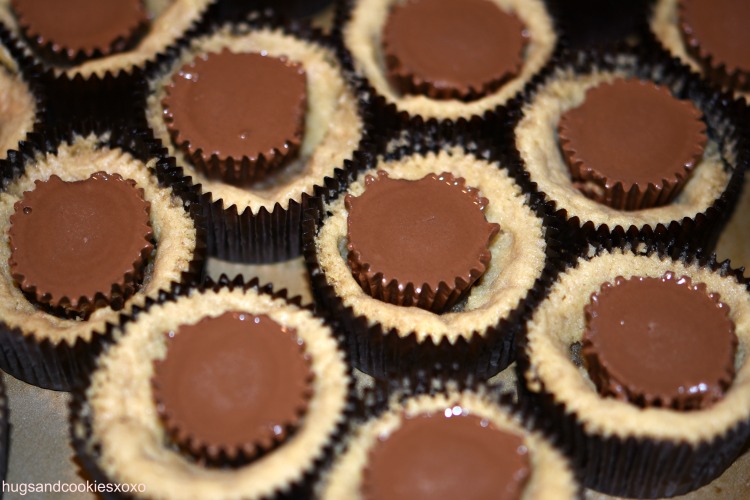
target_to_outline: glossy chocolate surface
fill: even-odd
[[[405,500],[502,499],[512,500],[521,498],[525,484],[532,471],[527,449],[521,436],[498,429],[487,421],[472,415],[453,415],[448,408],[446,414],[422,415],[402,419],[402,425],[386,438],[380,438],[371,450],[363,481],[363,496],[368,500]]]
[[[144,201],[142,191],[136,188],[133,180],[123,180],[120,175],[97,172],[84,181],[66,182],[53,175],[45,182],[37,181],[34,189],[25,193],[20,201],[16,203],[9,233],[11,252],[10,265],[11,273],[23,290],[36,295],[38,301],[77,309],[111,297],[113,293],[132,283],[140,273],[152,249],[152,232],[149,220],[149,203]]]
[[[254,315],[235,311],[203,319],[192,325],[183,325],[167,339],[167,354],[165,360],[155,362],[154,384],[156,401],[168,427],[178,441],[199,456],[203,451],[214,458],[222,452],[234,459],[241,454],[251,456],[281,440],[296,426],[306,409],[311,392],[312,372],[301,343],[293,330],[282,326],[265,315]]]
[[[678,278],[670,274],[660,278],[635,277],[630,279],[617,278],[614,285],[607,284],[593,296],[586,310],[587,327],[584,335],[582,352],[590,373],[600,392],[644,406],[658,406],[688,409],[707,407],[720,399],[728,387],[734,375],[734,362],[737,340],[727,306],[705,291],[705,284],[693,285],[688,278]]]
[[[368,176],[365,190],[358,198],[347,194],[349,259],[352,270],[362,270],[371,279],[382,276],[378,281],[386,284],[396,280],[403,290],[409,284],[420,291],[424,286],[436,291],[443,284],[452,289],[458,285],[466,288],[483,273],[491,257],[488,249],[490,241],[498,231],[499,225],[487,222],[482,210],[487,200],[479,197],[475,189],[465,187],[464,180],[445,173],[440,175],[432,174],[418,180],[393,179],[381,172],[377,178]]]
[[[411,0],[393,7],[383,30],[383,48],[391,80],[401,92],[426,94],[434,98],[472,100],[493,91],[518,72],[523,62],[523,52],[526,42],[523,24],[515,15],[505,12],[490,0]]]
[[[603,194],[598,198],[592,195],[598,201],[616,205],[611,199],[613,191],[628,192],[632,199],[622,201],[615,208],[635,209],[666,204],[676,195],[692,169],[702,156],[707,139],[700,112],[691,102],[674,98],[667,88],[647,81],[618,79],[610,83],[601,84],[588,90],[582,104],[564,113],[560,118],[559,131],[560,144],[574,181],[589,182],[598,185]],[[666,191],[663,196],[657,191]]]
[[[147,24],[147,14],[142,0],[12,0],[12,6],[25,35],[39,45],[52,44],[53,50],[67,53],[68,57],[72,58],[81,53],[90,58],[96,50],[104,54],[124,50],[130,45],[131,39]]]
[[[746,22],[750,17],[750,2],[743,0],[681,0],[679,6],[681,31],[689,52],[701,62],[709,75],[722,83],[747,90],[750,86],[750,31]]]
[[[166,122],[176,144],[183,147],[189,155],[199,154],[205,162],[214,154],[223,162],[229,159],[256,162],[263,156],[265,163],[275,164],[296,153],[302,140],[306,109],[306,73],[301,65],[284,59],[253,53],[235,53],[225,50],[221,52],[202,55],[180,69],[166,88],[167,95],[163,100]]]

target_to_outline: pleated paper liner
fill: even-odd
[[[6,476],[9,453],[9,433],[10,429],[8,400],[4,382],[0,378],[0,481],[4,481]]]
[[[293,199],[280,199],[263,203],[259,209],[227,202],[204,183],[202,187],[201,202],[205,208],[209,223],[209,235],[208,242],[210,255],[230,261],[252,263],[278,262],[299,256],[301,252],[300,228],[303,210],[310,196],[317,190],[326,188],[331,179],[322,175],[314,184],[305,189],[302,195]],[[238,23],[212,26],[211,34],[205,38],[225,36],[239,37],[261,30],[276,30],[281,34],[334,52],[333,42],[321,32],[302,22],[289,22],[270,11],[252,13],[248,18]],[[158,57],[157,62],[149,66],[148,79],[151,83],[163,78],[173,70],[180,57],[191,50],[191,44],[203,33],[195,32],[180,41]],[[366,101],[351,90],[357,102],[357,113],[362,122],[362,132],[359,140],[348,155],[348,160],[354,159],[355,154],[365,154],[376,149],[378,143],[382,141],[373,130]],[[139,118],[148,124],[144,111],[150,90],[146,89],[137,101],[141,109]],[[349,175],[345,172],[350,168],[350,160],[335,166],[332,178]],[[341,68],[341,77],[344,82],[351,81]],[[173,153],[177,150],[170,139],[168,147]],[[269,174],[271,183],[275,174]],[[199,180],[193,177],[193,182],[199,184]],[[243,189],[253,190],[251,186]]]
[[[639,43],[647,36],[648,28],[645,19],[645,14],[648,9],[649,0],[637,0],[625,3],[610,3],[593,2],[589,0],[548,0],[548,8],[558,23],[559,29],[569,46],[578,49],[587,49],[597,47],[610,47],[620,44],[625,44],[633,45]]]
[[[718,476],[736,459],[750,437],[750,404],[743,415],[736,416],[725,429],[714,430],[716,417],[711,416],[711,425],[700,425],[700,431],[708,435],[694,440],[692,433],[680,439],[669,436],[640,420],[648,418],[642,411],[630,416],[638,430],[618,431],[618,422],[626,420],[611,415],[604,423],[600,414],[595,421],[587,418],[586,409],[589,413],[597,409],[587,402],[585,408],[571,408],[537,374],[537,361],[541,347],[527,337],[533,318],[532,314],[520,337],[518,356],[519,404],[525,417],[533,420],[537,429],[557,440],[573,462],[584,486],[610,495],[641,498],[659,498],[684,494],[707,484]],[[714,256],[679,245],[643,244],[634,239],[631,244],[606,250],[601,249],[571,265],[559,275],[557,281],[547,286],[551,289],[569,273],[575,273],[582,262],[621,256],[629,262],[650,259],[667,269],[670,265],[702,270],[721,280],[725,280],[746,290],[750,286],[741,271],[732,269],[727,261],[718,263]],[[675,430],[687,418],[699,419],[713,408],[682,413],[675,410],[662,410],[675,415],[659,415],[662,425]],[[570,352],[559,352],[560,362],[569,361],[577,376],[584,377],[574,363],[575,350],[571,348]],[[739,368],[733,384],[746,383],[747,365]],[[739,333],[740,341],[738,352],[746,352],[748,337]],[[631,265],[622,268],[624,275],[640,272]],[[729,304],[743,299],[732,299],[723,292],[720,299]],[[744,388],[730,386],[725,398]],[[570,386],[566,371],[556,376]],[[632,411],[630,403],[622,402],[628,412]],[[576,319],[568,318],[569,323],[574,324]],[[596,398],[605,399],[597,393]],[[742,413],[733,407],[732,411]]]
[[[675,60],[664,58],[662,53],[651,53],[648,49],[621,47],[617,50],[566,51],[558,55],[526,88],[523,94],[511,104],[509,113],[516,126],[516,144],[519,144],[518,125],[528,128],[523,119],[533,110],[536,100],[548,86],[558,81],[584,78],[591,75],[614,74],[625,77],[651,81],[669,88],[675,97],[691,101],[704,115],[709,143],[715,144],[723,172],[727,177],[726,185],[713,200],[701,206],[687,206],[675,216],[663,215],[663,221],[652,215],[652,222],[613,223],[601,212],[589,216],[564,208],[565,201],[544,190],[549,185],[556,189],[568,189],[563,186],[553,186],[542,173],[532,174],[530,179],[555,208],[556,214],[568,227],[570,232],[581,245],[620,245],[633,240],[651,243],[686,245],[694,249],[711,250],[738,199],[749,154],[745,133],[744,104],[734,100],[731,95],[719,92]],[[525,162],[525,168],[533,170],[531,160],[517,147],[512,151],[518,161]],[[565,169],[564,175],[568,175],[563,156],[559,154],[559,167]],[[539,129],[535,134],[547,137],[548,131]],[[617,212],[617,216],[627,220],[628,212]],[[552,156],[547,163],[557,165],[558,161]],[[565,196],[585,196],[572,191]],[[545,149],[547,155],[558,154]],[[699,174],[694,172],[693,179]]]
[[[429,126],[419,134],[392,142],[385,160],[397,160],[412,156],[423,156],[455,146],[466,154],[487,162],[489,168],[507,169],[510,183],[519,185],[525,194],[524,206],[543,223],[545,266],[529,290],[508,313],[491,324],[478,327],[469,334],[459,336],[453,343],[441,335],[437,341],[429,334],[420,342],[415,331],[402,331],[384,326],[378,318],[369,318],[358,314],[351,306],[347,306],[330,281],[319,259],[317,244],[317,237],[327,217],[327,205],[342,196],[355,176],[340,179],[335,183],[330,183],[325,192],[320,191],[305,213],[303,232],[304,255],[311,279],[314,297],[319,310],[341,331],[355,367],[377,378],[416,376],[427,379],[431,377],[454,376],[469,373],[485,379],[502,370],[515,359],[515,336],[530,310],[541,298],[540,294],[559,268],[559,263],[569,257],[571,250],[560,242],[560,227],[558,221],[552,216],[548,206],[537,194],[517,165],[509,164],[501,152],[485,146],[476,146],[476,140],[455,130],[451,135]],[[371,172],[378,166],[379,158],[367,155],[360,158],[352,170],[362,176],[366,170]]]
[[[28,140],[22,144],[19,152],[0,162],[0,170],[3,186],[10,185],[28,170],[34,168],[35,157],[49,153],[56,154],[59,148],[85,137],[95,137],[96,145],[129,154],[132,158],[143,163],[144,172],[159,188],[171,190],[171,210],[179,211],[181,219],[192,226],[188,231],[195,236],[195,247],[180,273],[179,283],[165,282],[163,286],[169,289],[182,285],[194,283],[203,276],[206,254],[205,241],[206,235],[205,220],[201,211],[196,188],[185,179],[172,161],[161,156],[163,152],[158,143],[150,140],[148,132],[130,128],[112,128],[105,124],[90,122],[79,122],[64,130],[45,129],[28,136]],[[0,368],[27,383],[54,390],[69,390],[83,378],[92,365],[93,359],[100,349],[103,341],[111,336],[111,330],[120,313],[112,309],[110,319],[105,321],[102,327],[91,332],[89,341],[78,336],[74,341],[58,337],[53,333],[33,330],[23,325],[9,326],[0,316]],[[112,305],[115,309],[123,307],[125,313],[137,301],[145,299],[141,290],[126,302]],[[160,243],[157,237],[156,246],[158,259]],[[172,247],[180,248],[181,242],[173,242]],[[37,308],[35,315],[47,313]],[[9,282],[10,287],[18,286]]]
[[[329,5],[333,3],[333,0],[257,0],[250,2],[243,0],[226,0],[219,4],[221,10],[220,15],[222,20],[230,21],[239,19],[245,17],[254,10],[272,9],[282,16],[293,19],[308,19],[312,16],[321,15]]]
[[[105,363],[112,348],[116,345],[115,338],[120,337],[130,325],[153,313],[163,306],[173,305],[181,300],[203,300],[203,295],[211,295],[223,292],[248,294],[279,302],[275,307],[310,313],[309,320],[316,320],[309,308],[300,306],[300,297],[288,298],[286,290],[274,291],[271,285],[261,285],[256,278],[246,283],[241,276],[231,279],[223,275],[215,282],[209,279],[197,287],[175,287],[171,292],[163,291],[157,299],[148,299],[143,307],[135,307],[129,315],[122,315],[114,328],[115,334],[105,341],[97,365]],[[354,381],[346,355],[335,338],[335,332],[331,332],[338,358],[335,364],[327,361],[326,373],[334,373],[330,369],[337,363],[341,364],[346,385],[338,421],[330,426],[323,445],[315,451],[296,477],[282,484],[271,484],[261,497],[270,499],[293,498],[312,498],[312,490],[321,473],[329,465],[342,438],[347,432],[356,408]],[[91,372],[73,392],[70,404],[70,428],[72,443],[78,462],[91,479],[106,484],[120,484],[119,478],[109,476],[101,465],[103,444],[94,433],[93,421],[96,417],[96,408],[88,397],[95,372]],[[284,452],[283,442],[273,450],[244,465],[226,463],[207,465],[185,455],[186,465],[204,468],[206,476],[221,473],[221,483],[225,483],[234,472],[239,475],[251,471],[253,467],[276,454]],[[104,498],[152,498],[148,483],[144,492],[131,492],[127,494],[105,494]],[[214,498],[254,496],[247,492],[221,490],[214,491]],[[169,452],[180,453],[179,449],[165,436],[162,445]],[[283,461],[284,469],[291,467],[290,461]],[[250,296],[247,303],[252,304],[254,299]],[[313,398],[324,397],[316,393]],[[324,404],[320,399],[315,405]],[[320,327],[329,328],[323,322]],[[328,394],[325,398],[330,399],[333,394]],[[307,425],[303,419],[302,429]],[[217,297],[209,297],[204,300],[210,300]],[[185,466],[181,465],[178,472]]]
[[[0,73],[5,74],[11,78],[17,78],[19,83],[25,86],[33,106],[29,113],[32,118],[32,123],[18,132],[18,136],[25,140],[27,134],[32,132],[40,127],[46,113],[48,99],[40,82],[42,69],[30,56],[21,53],[18,41],[14,39],[10,31],[0,23],[0,53]],[[6,150],[0,151],[0,158],[15,154],[12,151],[17,151],[19,147],[17,142],[9,148],[11,151]],[[3,88],[3,100],[10,99],[11,93],[9,88]],[[9,127],[10,117],[6,114],[4,118],[4,127]],[[7,55],[8,59],[4,60]]]
[[[413,125],[434,125],[441,122],[463,126],[469,123],[482,128],[487,122],[506,121],[505,107],[533,76],[560,47],[565,46],[565,41],[561,38],[557,25],[541,4],[523,8],[533,8],[535,16],[543,11],[544,20],[540,22],[544,27],[537,26],[537,35],[544,39],[545,46],[536,48],[534,60],[528,64],[526,69],[522,68],[522,73],[493,93],[480,100],[488,101],[480,107],[474,106],[477,101],[462,106],[463,111],[449,113],[443,109],[446,101],[434,100],[437,110],[430,113],[418,113],[405,107],[399,103],[401,96],[396,101],[390,96],[384,95],[362,69],[362,65],[346,42],[346,31],[352,19],[352,12],[359,0],[339,0],[336,5],[336,15],[332,35],[338,46],[339,58],[346,69],[359,80],[357,84],[361,94],[370,105],[378,128],[382,130],[406,129]],[[491,96],[502,92],[509,95],[504,99],[497,100]],[[380,31],[372,38],[380,41]],[[380,64],[381,56],[375,56],[376,64]],[[380,48],[376,47],[376,55],[382,52]],[[379,71],[385,71],[381,64]],[[531,34],[533,44],[535,34]]]
[[[541,499],[564,498],[583,498],[583,491],[575,476],[572,466],[554,441],[554,436],[546,436],[537,430],[535,424],[524,415],[516,403],[513,391],[501,384],[488,384],[467,373],[454,378],[423,379],[409,376],[378,381],[360,396],[358,412],[352,416],[352,426],[340,444],[334,462],[323,474],[316,490],[316,498],[357,498],[352,485],[343,486],[341,481],[358,483],[362,480],[351,479],[361,473],[356,465],[346,465],[345,461],[359,462],[362,452],[354,449],[363,444],[363,435],[383,418],[403,410],[420,406],[417,402],[443,401],[451,407],[464,401],[469,415],[477,415],[477,404],[486,411],[499,410],[510,423],[505,424],[517,432],[522,432],[526,438],[533,437],[539,445],[544,441],[545,457],[532,458],[532,477],[537,477],[536,485],[549,488],[545,491],[525,492],[524,496]],[[538,469],[539,464],[548,463],[547,459],[555,462],[558,470],[554,478],[542,474],[551,470]],[[541,449],[531,448],[532,456]]]
[[[147,64],[156,59],[159,50],[164,50],[187,32],[205,31],[217,14],[218,6],[216,0],[201,0],[197,2],[190,0],[177,0],[181,5],[170,5],[168,15],[175,19],[169,23],[182,22],[185,26],[184,32],[167,34],[160,48],[155,44],[151,54],[144,54],[131,60],[118,61],[93,69],[79,65],[59,66],[39,56],[38,50],[31,47],[20,32],[12,12],[5,16],[6,27],[16,44],[13,50],[15,57],[25,57],[32,61],[39,69],[41,83],[48,96],[48,105],[44,120],[49,124],[59,124],[64,127],[71,120],[93,119],[112,122],[132,122],[132,104],[135,90],[143,81]],[[174,25],[155,18],[164,32],[174,31]],[[127,57],[128,51],[109,56],[113,58]],[[4,23],[0,16],[0,27]],[[91,61],[96,62],[98,58],[94,57]],[[151,19],[152,29],[155,20]],[[180,17],[186,18],[183,22]]]

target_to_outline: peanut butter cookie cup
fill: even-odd
[[[412,0],[405,2],[390,0],[349,0],[340,4],[337,14],[337,36],[342,40],[341,58],[345,66],[364,79],[366,89],[378,116],[390,126],[400,126],[409,122],[434,121],[472,121],[509,102],[550,59],[556,47],[557,37],[552,20],[543,3],[535,1],[487,0],[454,1],[450,0]]]
[[[27,382],[47,388],[67,391],[80,380],[121,314],[175,286],[193,283],[202,275],[205,256],[205,228],[196,193],[169,161],[160,159],[158,145],[148,140],[146,132],[97,126],[80,125],[58,135],[50,132],[33,136],[34,141],[24,143],[20,153],[0,163],[4,180],[0,200],[2,228],[0,296],[0,334],[4,347],[0,360],[1,369]]]
[[[74,446],[86,470],[99,481],[121,484],[145,484],[145,491],[132,495],[141,498],[310,498],[312,486],[329,459],[353,411],[353,380],[347,362],[331,328],[295,300],[287,301],[285,292],[274,293],[267,287],[222,279],[219,283],[168,295],[122,319],[115,334],[119,341],[107,345],[86,385],[73,393],[71,427]]]
[[[675,247],[669,256],[639,245],[637,253],[618,248],[582,258],[561,273],[527,323],[518,363],[521,402],[535,415],[547,415],[547,423],[537,420],[546,431],[558,437],[580,473],[585,486],[612,495],[643,498],[667,497],[683,494],[710,482],[735,460],[750,436],[750,399],[747,388],[750,376],[746,354],[750,337],[750,314],[747,283],[741,273],[714,259],[697,258],[690,251]]]
[[[556,225],[549,225],[548,209],[533,192],[532,188],[497,151],[467,145],[459,139],[436,136],[396,140],[384,156],[371,157],[356,169],[362,173],[348,185],[343,182],[324,197],[314,199],[316,205],[304,215],[304,251],[316,299],[321,311],[343,330],[355,366],[376,377],[420,372],[426,375],[455,371],[488,377],[507,366],[513,359],[514,330],[534,297],[528,295],[536,282],[545,280],[551,263],[560,257]]]
[[[189,39],[171,49],[151,72],[145,103],[145,118],[154,134],[177,159],[177,163],[201,188],[210,223],[209,246],[211,254],[227,260],[251,262],[269,262],[293,258],[300,254],[300,229],[302,210],[308,198],[321,188],[354,158],[355,151],[365,148],[370,134],[364,111],[365,106],[349,88],[330,41],[317,32],[298,25],[283,25],[271,16],[257,14],[242,23],[222,25],[210,34]]]
[[[516,149],[533,183],[584,243],[626,242],[635,239],[687,244],[696,248],[711,249],[737,201],[748,153],[742,134],[744,108],[725,94],[718,93],[678,63],[661,55],[633,49],[616,52],[583,52],[561,55],[513,106]]]
[[[508,406],[502,405],[491,393],[451,390],[394,399],[385,411],[376,412],[350,432],[344,449],[338,456],[318,489],[319,497],[328,500],[346,499],[467,498],[551,499],[577,499],[580,492],[572,471],[564,456],[539,434],[530,432]]]

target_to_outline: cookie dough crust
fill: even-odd
[[[640,437],[686,442],[696,445],[722,435],[750,416],[750,364],[746,359],[750,343],[750,302],[746,288],[731,277],[721,277],[718,273],[702,267],[652,256],[630,254],[621,252],[603,254],[588,260],[578,260],[577,267],[567,270],[552,287],[550,293],[528,322],[528,352],[531,359],[531,368],[523,375],[532,391],[538,391],[542,386],[566,407],[566,412],[576,413],[586,432],[623,438]],[[689,276],[694,283],[706,283],[708,293],[718,293],[721,301],[728,305],[739,343],[736,359],[736,377],[723,399],[711,407],[703,410],[684,412],[661,408],[644,408],[611,398],[600,397],[584,367],[577,367],[571,359],[570,346],[581,341],[585,326],[584,306],[589,302],[591,294],[599,290],[601,284],[612,281],[619,276],[629,278],[635,276],[662,277],[668,270],[679,276]]]
[[[34,164],[27,167],[24,175],[7,186],[0,195],[0,319],[10,327],[18,327],[39,342],[47,338],[54,344],[65,342],[72,346],[78,338],[89,342],[94,332],[104,332],[107,323],[116,324],[121,313],[129,311],[134,305],[142,305],[148,297],[155,298],[160,290],[168,290],[172,282],[181,282],[181,273],[188,270],[196,245],[196,230],[190,216],[184,209],[181,200],[173,195],[170,189],[159,187],[157,180],[148,170],[151,164],[146,165],[121,150],[100,146],[95,136],[84,138],[78,137],[73,143],[60,145],[56,154],[39,155]],[[66,181],[84,180],[97,171],[121,174],[123,178],[135,180],[138,187],[144,189],[144,198],[151,204],[150,217],[156,241],[156,252],[149,262],[142,286],[125,304],[122,311],[115,311],[109,307],[98,308],[86,321],[59,318],[40,309],[27,300],[11,276],[8,261],[10,254],[8,234],[10,216],[14,210],[14,204],[22,198],[23,193],[33,189],[35,180],[45,180],[54,174]]]
[[[92,444],[100,447],[100,468],[114,481],[146,485],[145,497],[187,499],[269,498],[308,471],[327,445],[331,435],[344,419],[348,396],[349,377],[344,357],[330,329],[308,311],[291,306],[281,299],[276,299],[252,290],[224,290],[217,292],[198,293],[156,306],[125,325],[122,338],[101,357],[86,394],[92,428]],[[173,448],[159,417],[152,393],[153,360],[166,356],[165,334],[184,324],[193,324],[208,316],[214,317],[233,309],[266,315],[281,324],[295,328],[303,341],[314,371],[313,396],[300,428],[276,450],[247,465],[232,469],[205,468]],[[86,430],[80,428],[75,431],[82,435]]]
[[[24,140],[28,132],[32,131],[36,116],[37,107],[35,98],[19,74],[12,74],[0,65],[0,104],[0,115],[3,119],[0,123],[0,157],[5,157],[9,149],[17,150],[19,141]]]
[[[343,166],[344,160],[351,159],[363,134],[364,124],[360,116],[357,98],[349,91],[334,54],[323,46],[286,34],[280,30],[264,29],[253,31],[246,27],[238,27],[239,33],[233,33],[227,27],[212,36],[196,40],[171,67],[167,73],[151,82],[147,106],[147,117],[149,125],[186,173],[203,186],[203,191],[212,193],[214,201],[223,199],[225,209],[235,205],[240,215],[247,207],[255,214],[262,208],[272,211],[277,203],[286,209],[291,199],[300,202],[303,193],[311,195],[315,185],[321,185],[324,178],[332,176],[335,169]],[[305,131],[299,158],[251,188],[238,187],[208,178],[195,169],[180,149],[175,148],[164,122],[161,102],[165,95],[164,87],[172,79],[172,74],[199,54],[209,52],[218,52],[227,47],[234,52],[265,52],[272,56],[284,56],[303,65],[307,74],[308,109],[306,115]]]
[[[486,272],[472,288],[462,311],[437,314],[414,307],[407,308],[394,305],[372,298],[363,291],[352,275],[347,263],[346,235],[347,213],[342,195],[325,208],[333,214],[324,221],[316,239],[316,249],[320,265],[337,296],[342,298],[345,305],[353,308],[355,314],[368,317],[371,323],[381,323],[385,332],[394,328],[404,337],[414,331],[419,342],[431,337],[437,343],[443,336],[454,342],[461,337],[470,337],[473,332],[483,332],[511,312],[526,295],[542,272],[545,264],[545,234],[542,222],[527,205],[527,198],[504,170],[457,149],[422,156],[417,154],[395,162],[380,161],[376,169],[386,171],[393,178],[418,179],[430,173],[450,172],[465,179],[467,186],[478,188],[481,195],[490,201],[485,211],[486,220],[500,224],[500,232],[490,244],[492,258]],[[364,190],[364,174],[347,191],[356,196]]]
[[[410,416],[426,413],[444,412],[448,408],[461,407],[465,413],[473,414],[488,420],[499,429],[522,435],[529,452],[532,469],[532,473],[524,490],[522,500],[538,500],[571,499],[576,498],[578,489],[571,470],[562,455],[539,436],[525,431],[522,424],[502,410],[499,406],[488,401],[479,394],[468,392],[454,392],[447,395],[421,396],[407,400],[404,405],[392,405],[388,412],[376,419],[370,420],[355,431],[346,451],[338,457],[323,485],[321,498],[329,500],[360,499],[363,475],[370,450],[381,436],[388,436],[400,427],[403,413]]]
[[[574,75],[571,70],[565,70],[539,90],[531,102],[523,107],[524,115],[516,129],[516,145],[533,182],[537,183],[538,189],[546,194],[548,200],[556,203],[556,208],[566,210],[568,218],[578,217],[582,225],[587,221],[591,221],[598,227],[605,225],[611,228],[618,226],[627,229],[632,226],[640,228],[647,226],[654,227],[661,223],[667,225],[672,221],[679,221],[686,217],[694,218],[698,213],[705,212],[722,194],[729,182],[730,175],[724,168],[718,144],[709,138],[705,152],[682,191],[670,204],[660,207],[631,211],[620,211],[590,199],[573,186],[568,167],[559,147],[557,129],[561,115],[568,110],[578,106],[583,102],[586,90],[619,77],[629,77],[623,73],[594,72],[588,75]]]
[[[148,34],[131,50],[96,59],[90,60],[66,69],[55,69],[56,74],[64,74],[70,78],[78,74],[86,78],[96,75],[103,78],[106,73],[115,74],[122,70],[129,71],[153,59],[183,35],[205,12],[212,0],[146,0],[145,4],[151,23]],[[22,38],[13,13],[9,0],[0,0],[0,21],[10,28],[18,38]]]
[[[448,119],[468,118],[474,115],[481,115],[486,111],[505,104],[518,93],[537,71],[549,60],[557,41],[553,23],[542,2],[538,0],[493,0],[502,10],[517,15],[526,27],[530,39],[525,54],[525,61],[519,74],[493,93],[475,101],[463,102],[456,100],[438,100],[419,95],[401,95],[390,84],[386,76],[381,35],[391,7],[401,0],[358,0],[352,10],[351,17],[343,32],[344,42],[354,58],[356,70],[365,76],[376,91],[390,103],[394,103],[399,111],[403,110],[413,116],[418,115],[425,118]]]

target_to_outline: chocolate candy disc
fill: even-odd
[[[701,120],[701,113],[691,102],[674,98],[667,88],[645,81],[620,79],[588,89],[583,104],[562,114],[559,124],[559,137],[561,147],[568,164],[574,184],[586,195],[599,202],[621,210],[635,210],[667,204],[678,194],[691,172],[702,156],[707,139],[705,125]]]
[[[142,0],[12,0],[12,6],[25,37],[53,58],[58,57],[69,63],[79,62],[97,55],[103,56],[130,49],[147,27],[148,20],[146,11]]]
[[[212,318],[205,318],[192,325],[183,325],[167,339],[167,353],[164,360],[156,361],[153,380],[155,399],[167,427],[177,441],[195,455],[217,459],[223,455],[231,460],[252,457],[271,448],[295,429],[305,411],[312,392],[312,374],[309,361],[294,331],[279,324],[265,315],[255,315],[234,311]]]
[[[371,450],[364,474],[363,487],[364,498],[368,500],[404,500],[503,499],[512,500],[521,498],[525,484],[531,472],[529,457],[522,437],[499,429],[481,418],[471,415],[455,415],[448,408],[445,414],[423,415],[403,419],[400,427],[384,439],[379,440]]]
[[[389,76],[393,85],[403,93],[420,94],[439,99],[475,100],[492,92],[518,73],[523,63],[523,51],[527,41],[522,23],[515,15],[505,12],[490,0],[411,0],[393,7],[383,30],[383,48]]]
[[[233,53],[225,49],[221,52],[202,55],[183,67],[172,79],[163,102],[166,123],[174,141],[207,176],[235,184],[246,184],[258,181],[296,156],[303,137],[307,96],[305,71],[301,65],[287,60],[254,53]]]
[[[708,294],[704,284],[693,285],[689,278],[668,274],[661,278],[634,277],[628,280],[618,276],[614,284],[604,284],[586,308],[587,327],[583,339],[582,352],[592,378],[601,393],[629,401],[642,406],[656,406],[687,410],[707,407],[721,399],[734,377],[734,362],[737,340],[727,306],[719,301],[717,296]]]
[[[53,175],[45,182],[37,181],[33,190],[25,193],[20,201],[16,203],[9,233],[11,256],[9,260],[11,274],[24,291],[32,295],[37,302],[77,313],[88,313],[95,308],[110,304],[116,298],[122,299],[132,294],[143,274],[143,269],[153,248],[153,235],[149,220],[149,203],[144,200],[142,190],[135,188],[135,181],[122,179],[120,175],[97,172],[84,181],[66,182]]]
[[[484,272],[491,258],[489,243],[500,228],[497,224],[487,222],[482,211],[488,200],[478,196],[477,190],[465,186],[464,180],[447,173],[430,175],[418,180],[391,179],[383,172],[379,172],[377,178],[368,176],[364,193],[357,197],[346,195],[346,206],[348,210],[348,260],[354,276],[366,292],[381,300],[399,305],[420,307],[437,313],[455,304],[460,298]]]

